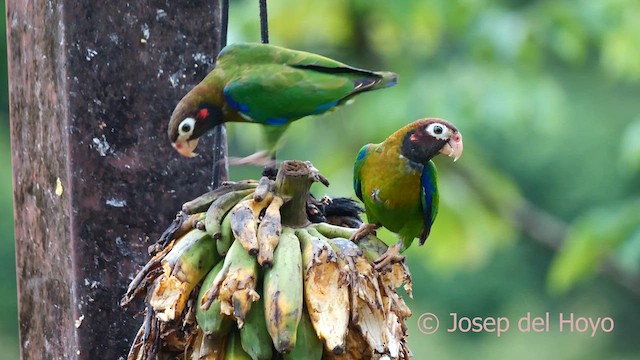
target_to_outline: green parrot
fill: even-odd
[[[274,154],[279,140],[291,122],[306,116],[321,114],[347,102],[359,93],[392,86],[397,83],[397,74],[390,72],[374,72],[355,68],[319,55],[266,44],[250,43],[228,45],[220,51],[214,69],[195,87],[184,96],[173,111],[168,128],[168,134],[174,148],[181,154],[188,157],[195,156],[194,150],[200,137],[218,124],[229,122],[251,122],[263,125],[268,150],[246,158],[246,163],[259,164]]]
[[[416,121],[401,128],[381,143],[364,145],[358,154],[354,166],[354,187],[356,195],[363,202],[369,224],[364,224],[351,238],[356,241],[382,226],[397,234],[398,238],[397,244],[388,248],[387,252],[375,261],[377,269],[381,269],[390,264],[403,261],[404,257],[399,254],[407,249],[416,237],[420,237],[420,246],[426,241],[438,211],[439,198],[436,167],[431,159],[439,153],[452,157],[456,160],[461,156],[463,149],[462,136],[455,126],[446,120],[429,118]]]

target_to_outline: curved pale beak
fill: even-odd
[[[441,148],[440,153],[449,157],[453,157],[455,163],[461,156],[463,151],[463,146],[462,137],[459,132],[452,136],[446,144]]]
[[[200,139],[192,139],[194,140],[186,141],[181,141],[179,140],[174,143],[172,143],[172,146],[183,156],[192,158],[193,157],[198,156],[198,154],[193,152],[193,150],[197,147],[198,141]]]

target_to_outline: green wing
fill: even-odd
[[[283,125],[306,116],[323,113],[341,104],[357,93],[395,84],[396,75],[392,73],[378,73],[354,68],[320,55],[263,44],[237,44],[228,46],[221,52],[216,68],[227,80],[223,92],[226,102],[237,111],[256,122],[272,125]]]
[[[248,117],[253,121],[271,125],[282,125],[306,116],[322,113],[336,106],[341,99],[349,95],[354,86],[353,82],[348,78],[336,76],[274,64],[254,66],[249,69],[245,69],[240,77],[228,83],[225,87],[223,93],[228,104],[237,111]]]

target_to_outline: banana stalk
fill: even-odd
[[[277,351],[284,354],[290,352],[295,346],[298,325],[302,314],[303,302],[302,260],[299,241],[291,228],[284,228],[280,237],[278,246],[274,253],[274,263],[272,268],[264,270],[264,292],[265,312],[268,330]]]
[[[233,316],[236,320],[239,328],[243,328],[244,322],[253,302],[257,301],[260,297],[255,290],[258,278],[258,265],[256,259],[248,254],[238,241],[234,241],[226,255],[222,269],[215,278],[212,283],[203,296],[201,302],[201,306],[203,310],[208,310],[215,299],[219,299],[221,303],[221,313]]]
[[[349,296],[347,280],[338,263],[336,254],[323,236],[313,229],[298,229],[296,233],[301,242],[304,268],[304,285],[305,303],[312,323],[317,335],[324,343],[328,351],[338,354],[344,352],[349,318]]]
[[[268,206],[271,201],[271,196],[267,196],[263,201],[259,202],[255,201],[253,198],[241,201],[232,209],[230,214],[231,218],[231,228],[235,239],[239,241],[247,252],[252,256],[256,256],[259,251],[259,246],[257,232],[259,218],[262,210]]]
[[[179,239],[172,249],[164,258],[162,262],[164,272],[163,276],[159,281],[150,300],[151,305],[156,313],[157,318],[163,321],[169,321],[178,318],[182,313],[192,290],[220,259],[215,251],[215,241],[205,232],[194,229]]]

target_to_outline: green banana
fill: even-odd
[[[164,273],[154,291],[150,300],[150,304],[156,312],[159,320],[168,321],[178,318],[182,313],[192,290],[206,275],[220,259],[215,250],[215,242],[207,233],[199,230],[193,229],[177,241],[175,245],[162,261]]]
[[[264,290],[265,314],[267,321],[267,328],[277,351],[281,353],[288,353],[294,348],[296,341],[297,328],[302,314],[303,302],[303,287],[302,260],[299,240],[295,235],[293,230],[289,228],[284,228],[280,237],[278,246],[274,253],[274,263],[272,268],[265,270],[264,279]]]
[[[220,233],[221,231],[221,237],[217,240],[216,244],[217,250],[219,255],[224,256],[226,255],[231,245],[234,240],[233,234],[231,228],[231,218],[230,213],[227,213],[223,220],[221,224]]]
[[[247,189],[249,190],[244,190],[227,193],[219,197],[211,204],[206,213],[205,221],[205,227],[208,233],[215,239],[219,239],[221,235],[220,228],[222,220],[226,213],[238,203],[241,199],[250,194],[253,193],[253,189]]]
[[[283,354],[283,360],[298,360],[302,359],[307,360],[321,360],[323,353],[323,345],[315,332],[309,316],[304,310],[297,330],[296,344],[289,354]]]
[[[241,328],[253,302],[257,301],[260,297],[256,291],[255,291],[259,274],[258,269],[259,267],[255,258],[249,255],[238,241],[234,241],[229,250],[225,258],[223,266],[221,270],[206,291],[201,300],[201,305],[204,310],[208,309],[215,299],[219,299],[221,303],[221,312],[228,315],[233,315],[237,322],[239,327]]]
[[[241,182],[229,182],[225,183],[219,187],[183,204],[182,211],[188,215],[201,212],[205,212],[210,206],[210,205],[220,197],[228,193],[253,189],[257,186],[257,182],[253,181],[243,181]]]
[[[368,260],[372,262],[377,259],[385,253],[388,247],[384,242],[372,234],[368,234],[368,235],[358,240],[358,245],[363,251]]]
[[[229,316],[221,313],[221,303],[219,299],[214,299],[208,310],[203,310],[200,306],[196,306],[196,317],[199,328],[203,331],[204,335],[209,337],[218,338],[227,334],[233,319]],[[198,303],[199,305],[202,299],[207,290],[211,285],[215,278],[222,269],[223,265],[223,262],[219,262],[206,276],[202,283],[198,297]]]
[[[273,347],[271,339],[267,330],[264,305],[262,298],[253,304],[246,318],[245,323],[240,330],[240,336],[243,349],[247,352],[253,360],[271,360],[273,355],[272,347]]]
[[[227,345],[224,357],[225,360],[253,360],[245,351],[242,347],[240,334],[235,328],[229,335],[227,341]]]

